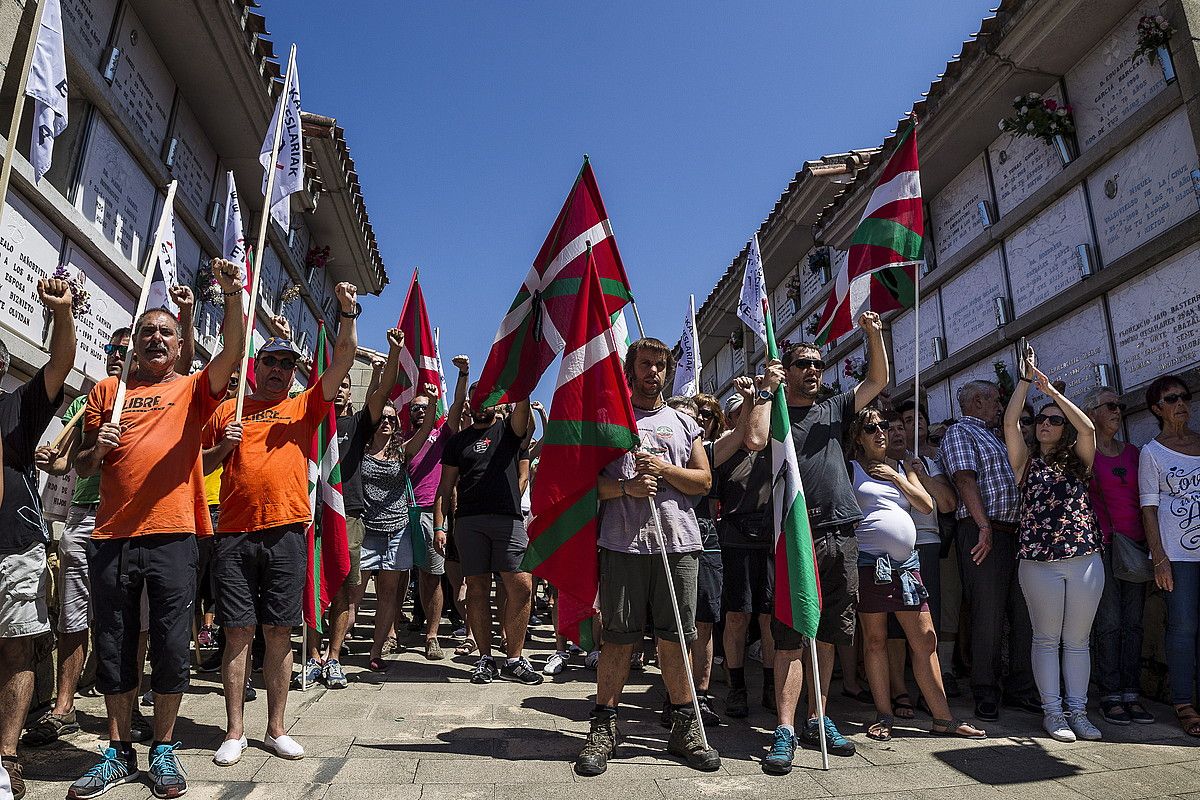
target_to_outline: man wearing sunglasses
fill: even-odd
[[[823,599],[817,646],[822,707],[826,709],[836,646],[853,644],[858,586],[858,549],[854,526],[862,517],[849,477],[841,442],[852,419],[884,389],[890,376],[880,317],[875,312],[864,312],[857,321],[866,339],[868,370],[866,378],[849,391],[823,399],[822,375],[826,367],[818,348],[810,344],[794,344],[784,355],[786,392],[798,465],[808,508]],[[771,753],[762,765],[770,775],[790,772],[796,743],[819,748],[820,726],[824,726],[829,752],[841,756],[853,756],[856,746],[842,735],[828,716],[817,720],[816,694],[809,674],[808,711],[801,733],[795,733],[795,715],[806,673],[811,673],[807,645],[798,632],[772,618],[772,629],[776,650],[774,665],[778,725]]]
[[[245,399],[242,421],[236,419],[236,399],[223,402],[207,425],[203,458],[206,471],[223,464],[214,573],[218,589],[218,611],[225,630],[226,646],[222,671],[228,722],[226,736],[213,761],[226,767],[237,763],[247,746],[244,728],[244,689],[255,628],[261,625],[266,643],[263,674],[269,700],[265,747],[284,759],[302,759],[305,750],[285,733],[284,718],[292,668],[291,629],[303,624],[302,598],[307,562],[306,529],[312,519],[308,487],[308,456],[314,434],[338,394],[340,385],[353,365],[357,347],[356,320],[361,312],[355,285],[343,282],[334,287],[341,314],[331,364],[314,384],[294,397],[288,397],[301,354],[289,338],[271,337],[257,350],[255,361],[256,390]]]

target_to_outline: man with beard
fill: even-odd
[[[658,646],[659,662],[671,705],[671,733],[666,750],[697,770],[712,771],[721,768],[718,751],[704,745],[700,719],[696,719],[680,642],[696,640],[695,612],[698,588],[699,558],[703,545],[693,504],[711,488],[709,460],[702,442],[702,430],[693,418],[665,404],[662,393],[673,364],[671,349],[658,339],[642,338],[630,345],[624,363],[641,444],[637,453],[628,453],[606,466],[597,479],[601,504],[599,528],[599,597],[604,641],[597,670],[597,692],[587,740],[575,763],[575,772],[584,777],[604,773],[618,741],[616,719],[621,693],[628,676],[633,648],[641,643],[650,610]],[[670,571],[670,585],[664,571],[650,503],[658,507]],[[676,627],[671,591],[673,584],[682,630]]]
[[[433,512],[435,545],[441,545],[449,509],[454,508],[454,536],[467,586],[467,606],[469,629],[475,635],[480,654],[471,677],[471,683],[490,684],[496,676],[530,685],[540,684],[543,678],[522,655],[531,606],[532,576],[519,568],[529,543],[521,510],[520,461],[527,457],[522,450],[531,425],[531,409],[528,399],[517,404],[511,414],[497,407],[470,409],[472,424],[450,437],[442,456],[442,473]],[[491,654],[491,586],[493,573],[499,573],[505,595],[501,624],[503,628],[507,658],[499,670]],[[457,491],[457,505],[451,505]]]
[[[300,354],[291,340],[273,336],[260,347],[255,358],[256,391],[245,399],[242,421],[236,421],[236,399],[225,400],[213,415],[206,430],[204,467],[208,471],[223,463],[214,574],[218,589],[218,614],[224,626],[226,641],[222,672],[228,724],[225,738],[213,760],[222,767],[236,764],[247,746],[244,728],[244,689],[255,628],[261,625],[266,645],[262,669],[268,697],[268,720],[264,745],[282,759],[302,759],[305,750],[285,733],[284,718],[292,667],[291,629],[303,624],[302,598],[307,564],[306,528],[313,521],[308,488],[308,456],[313,437],[353,364],[357,348],[356,320],[361,312],[356,286],[343,282],[334,287],[341,317],[331,363],[317,381],[294,397],[288,397]]]
[[[130,729],[132,711],[141,674],[137,643],[142,592],[148,593],[150,613],[151,688],[155,694],[154,735],[149,759],[154,796],[169,799],[186,793],[187,783],[175,753],[174,726],[182,696],[189,683],[191,634],[198,554],[196,535],[211,535],[199,457],[203,425],[217,406],[241,355],[245,337],[240,270],[232,262],[213,260],[213,272],[224,295],[223,346],[205,369],[187,377],[175,371],[183,341],[178,320],[164,309],[147,310],[133,326],[134,367],[130,372],[119,425],[110,421],[120,378],[106,377],[90,392],[85,413],[85,435],[74,467],[81,478],[100,472],[103,487],[88,559],[94,616],[93,639],[98,664],[96,687],[106,697],[110,742],[101,761],[70,787],[68,798],[91,798],[139,777]]]

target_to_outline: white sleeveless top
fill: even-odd
[[[864,517],[855,527],[860,553],[876,556],[886,554],[895,562],[902,562],[908,559],[915,548],[917,532],[914,522],[909,513],[910,502],[894,483],[874,479],[866,473],[857,461],[851,461],[852,474],[851,479],[856,499]]]

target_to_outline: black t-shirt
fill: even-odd
[[[47,398],[43,369],[39,370],[33,378],[13,392],[0,392],[0,435],[3,439],[3,465],[4,495],[0,510],[0,555],[22,552],[37,542],[47,542],[49,538],[42,516],[37,474],[33,464],[33,455],[39,441],[63,399],[62,389],[53,400]]]
[[[485,514],[502,515],[518,519],[522,517],[519,486],[518,464],[522,457],[524,437],[518,436],[504,418],[485,428],[468,427],[451,436],[442,455],[442,464],[459,469],[457,485],[457,518]]]
[[[341,472],[343,501],[346,514],[357,517],[363,515],[364,503],[360,470],[366,447],[378,428],[379,422],[372,423],[369,408],[365,407],[354,414],[337,418],[339,457]]]
[[[753,452],[740,448],[714,471],[720,482],[718,496],[721,512],[721,524],[719,528],[722,546],[730,546],[771,543],[773,538],[772,463],[770,451]]]
[[[849,479],[842,443],[845,434],[855,415],[854,392],[850,391],[826,399],[808,407],[789,406],[792,436],[811,526],[818,529],[858,522],[862,517]]]

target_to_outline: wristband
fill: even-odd
[[[461,378],[465,378],[469,377],[469,372],[467,371],[460,371],[459,373],[459,377]]]
[[[1170,561],[1168,557],[1164,556],[1160,561],[1153,562],[1153,567],[1156,568],[1165,562]]]
[[[229,297],[243,294],[244,289],[238,289],[233,291],[227,292],[222,292],[223,297]]]
[[[434,528],[434,532],[447,532],[447,528],[444,526],[438,526]]]
[[[356,302],[355,305],[355,310],[353,313],[344,311],[340,311],[341,317],[348,319],[356,319],[362,314],[362,307],[360,303]]]
[[[1033,384],[1032,383],[1032,379],[1031,379],[1027,377],[1023,376],[1018,379],[1018,382],[1025,382]]]
[[[618,481],[622,496],[628,496],[626,489],[626,479],[619,479]]]

